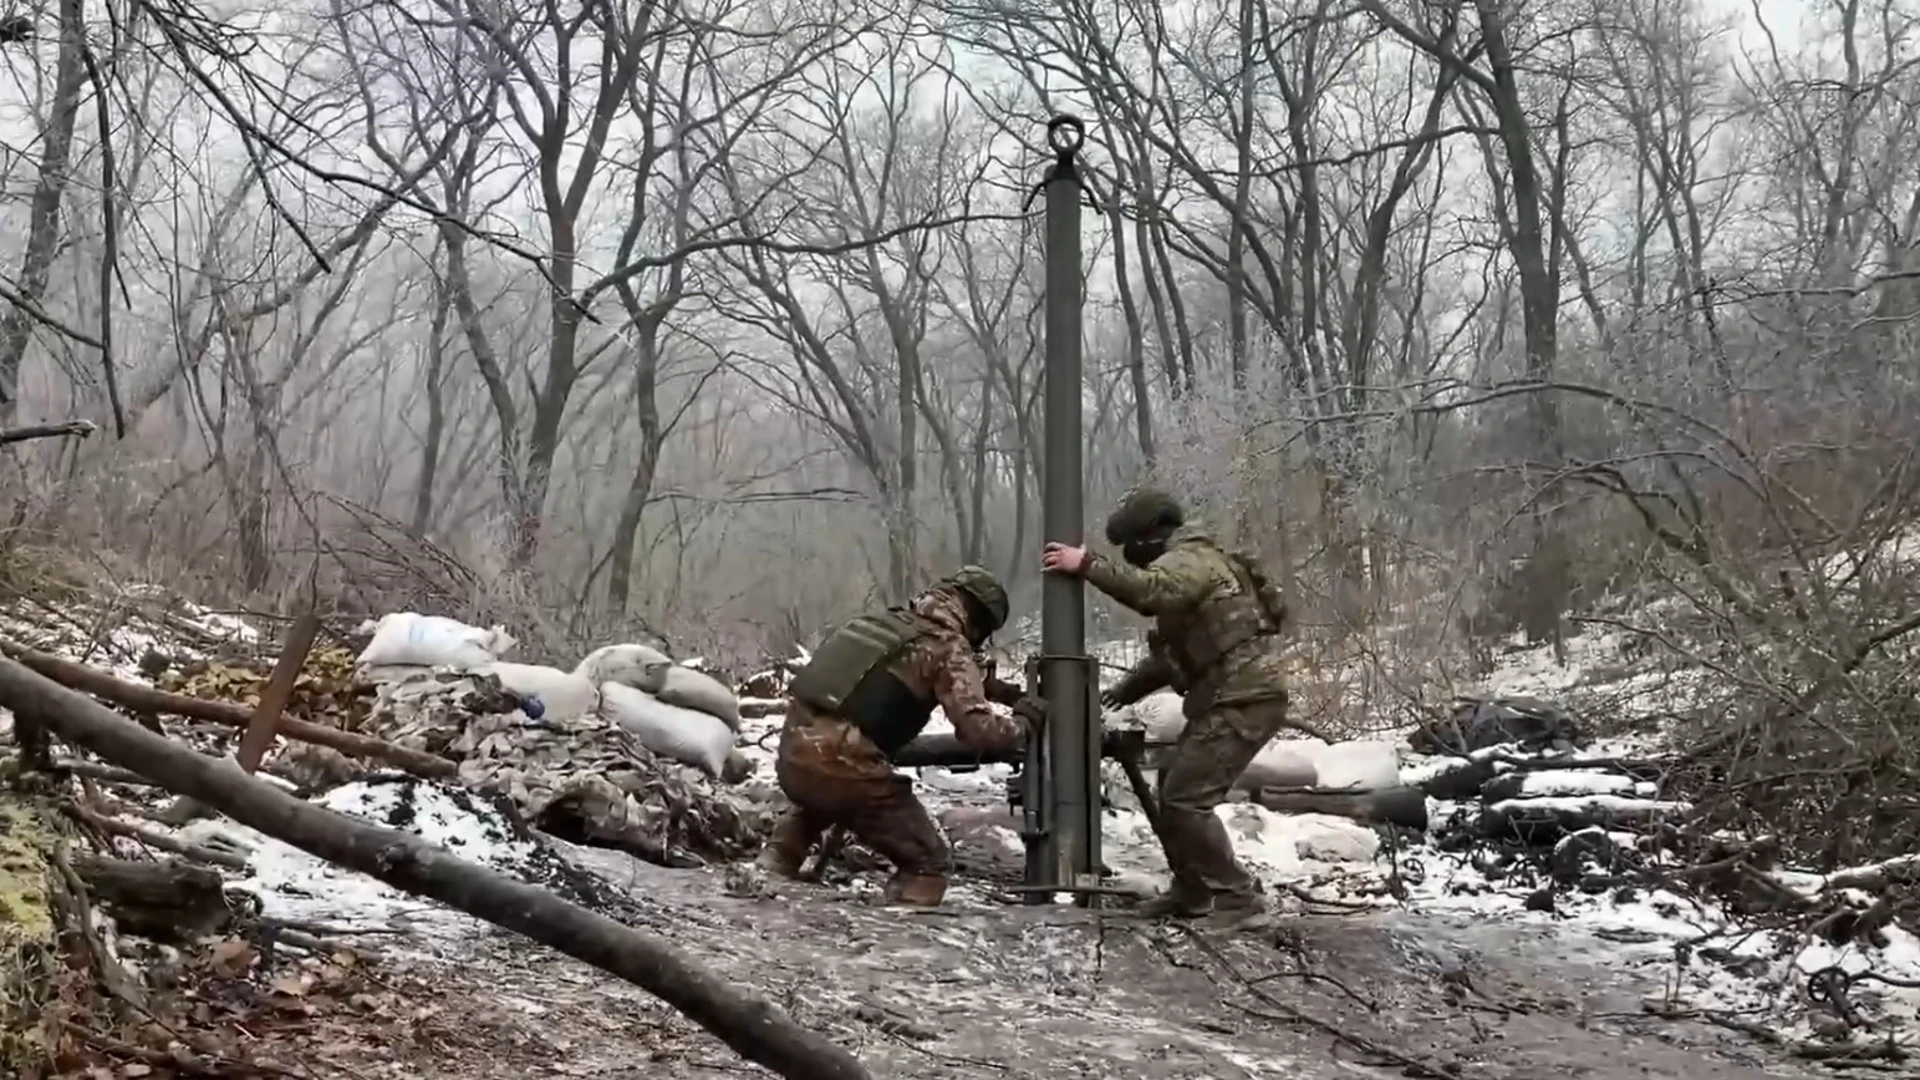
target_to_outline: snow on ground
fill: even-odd
[[[413,931],[427,937],[460,937],[472,934],[478,925],[469,917],[389,887],[366,875],[338,866],[240,824],[223,818],[198,820],[177,831],[180,838],[198,843],[240,848],[249,862],[248,872],[232,884],[260,896],[265,916],[292,921]],[[408,778],[382,777],[339,786],[313,800],[316,805],[384,827],[411,833],[466,860],[524,880],[538,881],[545,875],[541,847],[529,839],[517,838],[513,825],[499,808],[461,788]]]
[[[1821,1011],[1809,1008],[1809,981],[1828,968],[1864,979],[1852,997],[1888,1021],[1881,1034],[1912,1042],[1915,1033],[1898,1029],[1920,1013],[1920,939],[1896,926],[1885,930],[1883,947],[1837,946],[1814,940],[1799,932],[1750,928],[1717,905],[1662,890],[1619,889],[1590,894],[1574,891],[1557,895],[1552,913],[1528,910],[1525,900],[1532,889],[1499,885],[1462,858],[1422,849],[1425,878],[1411,889],[1408,904],[1412,910],[1464,914],[1491,925],[1548,925],[1581,931],[1610,943],[1610,955],[1595,961],[1640,975],[1648,1004],[1661,1009],[1707,1012],[1756,1024],[1792,1040],[1812,1037]]]
[[[122,680],[146,685],[152,682],[140,666],[143,656],[156,651],[182,662],[207,658],[200,644],[228,642],[238,645],[254,645],[261,639],[259,631],[238,616],[210,610],[175,597],[159,586],[137,584],[120,589],[120,595],[94,605],[66,604],[58,606],[31,603],[0,610],[0,637],[71,660],[96,666]]]
[[[1591,795],[1621,795],[1634,792],[1639,785],[1629,777],[1580,770],[1543,770],[1530,773],[1523,778],[1521,792],[1526,797],[1539,797]]]
[[[1539,883],[1510,884],[1495,880],[1468,855],[1442,852],[1428,842],[1388,845],[1379,831],[1340,817],[1283,814],[1240,801],[1218,810],[1238,853],[1288,910],[1403,905],[1411,911],[1468,915],[1484,923],[1577,930],[1605,942],[1610,954],[1595,960],[1636,973],[1655,1007],[1709,1011],[1763,1026],[1791,1038],[1806,1038],[1818,1024],[1820,1013],[1807,1007],[1807,980],[1827,968],[1870,979],[1851,993],[1880,1016],[1913,1018],[1920,1009],[1920,991],[1873,980],[1920,983],[1920,940],[1897,928],[1888,929],[1882,948],[1813,944],[1796,932],[1747,930],[1723,908],[1666,891],[1630,888],[1561,892],[1551,911],[1529,910]],[[1629,658],[1625,634],[1593,632],[1568,640],[1569,663],[1557,665],[1550,647],[1526,648],[1513,644],[1478,691],[1483,696],[1533,696],[1552,701],[1604,702],[1606,714],[1642,717],[1680,708],[1705,682],[1696,670],[1661,670]],[[1521,778],[1517,794],[1537,810],[1681,813],[1687,804],[1658,798],[1656,784],[1598,770],[1541,769]],[[1164,886],[1166,866],[1158,843],[1116,772],[1106,786],[1116,805],[1104,815],[1103,858],[1121,888],[1150,892]],[[936,818],[952,806],[1003,807],[1010,766],[988,766],[974,771],[918,770],[916,788]],[[1662,750],[1658,733],[1596,739],[1580,756],[1638,758]],[[742,740],[770,769],[780,716],[748,721]],[[1439,766],[1403,750],[1403,783],[1417,784]],[[1102,661],[1124,668],[1137,650],[1125,645],[1102,650]],[[999,828],[990,841],[1017,856],[1021,844],[1013,831]],[[1442,828],[1456,807],[1430,799],[1431,827]],[[1630,851],[1639,837],[1618,831],[1605,836]],[[1499,759],[1516,751],[1497,747],[1472,756]],[[938,712],[928,733],[952,731]],[[965,888],[955,889],[957,903],[975,902]]]
[[[1913,1017],[1920,1008],[1920,982],[1920,940],[1896,927],[1885,931],[1881,947],[1826,946],[1783,931],[1744,931],[1718,907],[1659,890],[1615,889],[1559,894],[1552,911],[1529,910],[1531,887],[1497,882],[1469,857],[1440,851],[1430,843],[1384,842],[1382,833],[1346,819],[1315,814],[1285,815],[1239,801],[1218,810],[1238,852],[1286,907],[1298,910],[1320,900],[1346,907],[1402,903],[1412,912],[1465,914],[1488,924],[1577,928],[1610,943],[1605,963],[1636,971],[1661,1005],[1725,1012],[1794,1037],[1805,1036],[1821,1019],[1806,1003],[1807,980],[1829,969],[1864,980],[1850,995],[1879,1015]],[[236,884],[260,895],[266,915],[297,921],[409,930],[429,939],[468,937],[478,929],[472,919],[407,895],[227,820],[202,820],[181,829],[181,837],[203,843],[229,842],[246,850],[250,869]],[[378,779],[337,787],[316,801],[331,810],[415,834],[460,856],[525,880],[542,881],[553,852],[523,838],[496,808],[459,787]],[[1660,671],[1628,657],[1625,634],[1594,631],[1568,640],[1569,664],[1557,666],[1550,648],[1510,647],[1479,691],[1486,696],[1534,696],[1553,701],[1596,695],[1620,716],[1666,712],[1704,683],[1698,671]],[[55,631],[42,613],[0,614],[0,634],[112,669],[119,678],[144,682],[138,660],[151,647],[183,659],[197,656],[164,621],[136,619],[105,633],[80,624],[99,617],[80,615]],[[1122,887],[1152,892],[1164,884],[1166,868],[1159,844],[1116,771],[1107,778],[1115,807],[1104,814],[1103,857]],[[1657,801],[1651,784],[1585,770],[1547,769],[1523,777],[1520,796],[1585,806],[1682,808]],[[915,786],[936,818],[953,807],[1005,808],[1009,766],[986,766],[973,771],[919,770]],[[755,766],[755,784],[771,784],[779,726],[778,702],[746,701],[765,716],[743,718],[737,747]],[[188,622],[207,640],[253,642],[259,635],[239,619],[175,603],[170,617]],[[1653,750],[1657,735],[1597,742],[1586,756],[1634,756]],[[1022,847],[1013,830],[996,825],[971,841],[991,843],[1016,859]],[[1122,669],[1137,658],[1138,642],[1095,649],[1103,665]],[[958,908],[986,907],[985,894],[963,881],[949,894]],[[1437,766],[1403,752],[1403,782],[1417,784]],[[1821,878],[1805,875],[1787,880],[1806,892],[1822,889]],[[1439,827],[1455,808],[1435,800],[1429,817]],[[927,733],[952,732],[944,715],[936,711]]]

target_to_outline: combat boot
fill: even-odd
[[[948,880],[944,875],[921,874],[897,874],[889,881],[885,891],[885,899],[888,904],[922,908],[933,908],[940,906],[948,887]]]
[[[1259,891],[1222,893],[1213,897],[1212,912],[1207,921],[1208,927],[1220,929],[1255,929],[1266,924],[1268,913],[1264,897]]]
[[[1138,904],[1135,911],[1140,917],[1153,919],[1166,918],[1194,919],[1210,915],[1215,910],[1211,897],[1196,896],[1186,890],[1176,887]]]
[[[769,839],[757,861],[758,867],[768,873],[790,880],[800,880],[801,871],[812,844],[807,822],[796,812],[790,812],[777,822]]]

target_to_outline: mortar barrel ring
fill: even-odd
[[[1070,156],[1078,152],[1083,144],[1085,132],[1083,123],[1076,117],[1063,114],[1053,118],[1047,125],[1047,138],[1049,146],[1060,156]]]

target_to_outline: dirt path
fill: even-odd
[[[1138,1078],[1142,1080],[1295,1080],[1422,1075],[1478,1080],[1787,1077],[1813,1075],[1719,1028],[1642,1017],[1639,987],[1581,960],[1599,943],[1517,928],[1390,916],[1296,918],[1258,935],[1203,934],[1060,908],[1011,908],[959,899],[953,911],[937,914],[893,913],[829,891],[794,888],[777,897],[728,896],[717,873],[663,870],[596,852],[595,863],[629,885],[649,924],[736,981],[759,988],[804,1021],[849,1044],[881,1078]],[[344,1075],[438,1078],[579,1077],[618,1080],[764,1075],[646,995],[516,938],[493,934],[472,938],[418,972],[439,988],[435,1015],[414,1027],[405,1046],[335,1058]]]

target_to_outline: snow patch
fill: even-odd
[[[1521,794],[1533,798],[1584,795],[1622,795],[1636,792],[1637,783],[1629,777],[1593,771],[1573,770],[1543,770],[1527,774],[1522,781]]]
[[[1683,813],[1691,809],[1691,803],[1680,801],[1650,799],[1601,794],[1554,797],[1509,799],[1493,803],[1487,809],[1495,813],[1510,813],[1534,810],[1592,814],[1601,813]]]
[[[239,848],[248,860],[248,871],[232,884],[260,896],[264,915],[275,918],[363,926],[386,926],[432,937],[466,937],[480,931],[481,924],[463,914],[393,888],[367,875],[328,862],[297,847],[226,819],[199,820],[176,831],[181,838],[216,847]],[[381,827],[408,832],[463,859],[530,883],[552,886],[560,875],[558,856],[518,829],[499,806],[464,789],[411,778],[372,778],[339,786],[313,801],[319,806]]]

